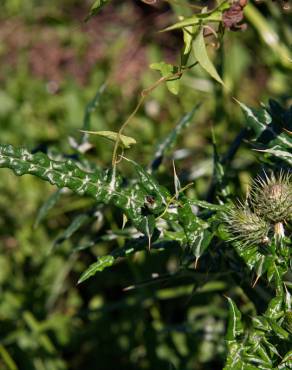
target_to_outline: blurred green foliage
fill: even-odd
[[[94,201],[65,192],[38,226],[34,228],[38,210],[55,189],[31,176],[16,177],[7,170],[1,170],[0,191],[0,368],[12,370],[105,369],[221,369],[226,355],[225,335],[228,310],[227,295],[237,302],[245,323],[260,310],[264,311],[271,295],[260,284],[251,290],[251,275],[240,281],[226,268],[226,274],[219,275],[203,272],[207,268],[202,257],[197,272],[190,268],[182,274],[177,274],[181,256],[171,248],[161,254],[158,248],[150,254],[144,250],[124,259],[87,282],[77,286],[79,276],[96,258],[124,245],[124,237],[119,233],[123,222],[121,213],[108,206],[96,213],[95,221],[84,222],[74,234],[62,242],[57,242],[75,217],[94,207]],[[92,130],[118,130],[135,106],[140,92],[154,83],[160,75],[148,66],[163,60],[177,65],[182,44],[180,31],[160,34],[156,32],[176,22],[174,14],[183,10],[176,4],[171,8],[163,2],[155,8],[138,1],[114,1],[86,23],[83,23],[92,3],[75,0],[52,1],[28,0],[3,0],[0,31],[0,60],[2,67],[0,82],[0,119],[1,143],[7,143],[72,155],[72,140],[80,141],[85,108],[102,85],[107,84],[99,103],[90,116]],[[131,157],[146,167],[153,158],[153,149],[171,130],[179,120],[200,101],[201,106],[191,124],[180,137],[173,154],[169,153],[156,175],[173,191],[172,159],[175,159],[176,171],[183,185],[194,180],[194,186],[187,192],[194,197],[205,197],[212,173],[212,126],[217,139],[217,150],[223,155],[240,129],[245,127],[245,120],[237,104],[232,101],[231,95],[248,105],[255,106],[271,97],[288,107],[291,102],[291,69],[283,62],[280,50],[286,50],[292,42],[289,13],[285,13],[276,3],[267,2],[257,6],[259,13],[247,14],[248,29],[244,32],[227,32],[220,50],[209,50],[218,71],[229,90],[229,95],[198,66],[181,76],[179,95],[173,96],[163,84],[153,91],[127,128],[126,134],[136,139],[138,143],[131,151]],[[250,180],[259,169],[258,156],[244,145],[230,165],[231,192],[235,196],[243,194]],[[108,167],[111,161],[112,144],[100,138],[88,154],[99,166]],[[276,43],[270,43],[263,37],[266,27],[279,37]],[[211,261],[215,266],[221,251],[211,250]],[[131,171],[129,164],[121,163],[125,175]],[[109,235],[105,240],[99,240],[98,235]],[[122,290],[137,283],[136,289]],[[256,300],[256,308],[249,296]],[[99,241],[88,245],[94,238]]]

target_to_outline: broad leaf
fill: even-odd
[[[213,78],[218,82],[224,85],[223,81],[215,68],[208,55],[205,43],[205,41],[203,33],[203,27],[202,27],[195,38],[193,42],[193,52],[196,59],[199,63],[202,68]]]
[[[171,92],[176,95],[178,94],[179,90],[179,78],[176,76],[173,77],[173,80],[171,80],[172,76],[176,74],[178,71],[178,67],[164,62],[160,62],[158,63],[154,63],[150,65],[150,68],[157,70],[161,72],[162,77],[165,77],[169,79],[166,83],[169,90]]]

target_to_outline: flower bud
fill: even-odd
[[[255,246],[263,244],[268,244],[270,240],[269,238],[270,228],[267,222],[260,217],[249,209],[247,205],[238,204],[240,205],[234,205],[230,207],[229,211],[224,214],[224,221],[226,225],[228,232],[232,235],[232,240],[237,241],[247,246]]]
[[[288,221],[292,219],[292,191],[291,174],[283,174],[282,171],[277,178],[273,172],[269,178],[266,174],[265,178],[259,177],[254,181],[249,197],[249,200],[255,213],[264,218],[271,223],[275,224]]]

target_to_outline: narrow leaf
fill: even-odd
[[[193,52],[196,59],[199,63],[202,68],[212,77],[218,82],[223,85],[225,85],[223,81],[216,70],[207,53],[203,32],[203,26],[200,31],[198,33],[193,42]]]
[[[262,150],[257,150],[257,151],[270,154],[276,157],[285,161],[290,165],[292,166],[292,155],[290,152],[278,149],[276,148],[278,147],[274,147],[274,148]]]
[[[116,142],[118,139],[119,137],[119,144],[122,148],[126,149],[130,148],[130,146],[135,144],[137,143],[135,139],[131,137],[123,135],[119,135],[118,133],[111,131],[93,131],[79,130],[82,132],[89,134],[97,135],[103,137],[104,137],[113,142]]]
[[[62,189],[58,189],[50,195],[48,199],[45,201],[39,210],[34,224],[34,228],[36,228],[44,218],[45,218],[49,211],[51,209],[55,206],[59,199],[61,195],[63,190]]]
[[[87,214],[81,214],[74,218],[73,220],[63,233],[55,240],[54,245],[60,244],[71,237],[77,230],[91,219],[91,217]]]
[[[154,157],[150,166],[152,170],[156,170],[160,165],[166,153],[171,150],[177,140],[178,136],[181,134],[184,129],[188,127],[191,123],[195,113],[199,107],[201,105],[197,104],[193,109],[182,117],[176,125],[161,143],[158,145],[154,155]]]
[[[219,6],[208,12],[205,12],[205,9],[200,13],[194,15],[176,23],[164,29],[163,32],[170,31],[183,28],[201,23],[204,21],[204,23],[213,22],[220,22],[222,19],[222,14],[224,10],[229,9],[230,5],[228,1],[223,1]]]
[[[89,278],[97,273],[102,271],[106,268],[112,266],[114,262],[114,257],[110,255],[106,255],[106,256],[99,257],[98,261],[90,265],[88,269],[82,274],[78,281],[78,285],[79,284],[83,282]]]
[[[231,341],[236,340],[237,337],[243,332],[243,328],[241,320],[241,314],[236,305],[232,299],[228,297],[226,297],[228,301],[229,305],[229,317],[226,338],[227,341]]]

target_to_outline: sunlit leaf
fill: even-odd
[[[95,1],[91,7],[90,12],[86,18],[85,17],[85,21],[87,21],[92,17],[98,13],[104,5],[106,5],[111,0],[95,0]]]
[[[113,256],[109,255],[105,256],[99,257],[98,261],[90,265],[88,269],[82,274],[78,281],[78,285],[79,284],[83,282],[89,278],[93,276],[98,272],[100,272],[104,270],[104,269],[113,265],[114,261],[115,260]]]
[[[137,143],[135,139],[131,137],[123,135],[119,135],[118,133],[111,131],[92,131],[80,130],[81,132],[94,135],[100,136],[105,138],[113,142],[116,142],[119,138],[119,146],[126,149],[130,148],[130,146],[135,144]]]
[[[178,94],[179,90],[179,81],[180,83],[178,76],[174,75],[178,72],[178,67],[164,62],[160,62],[158,63],[152,63],[149,67],[153,69],[161,72],[162,77],[165,77],[169,79],[166,83],[169,90],[171,92],[176,95]],[[172,79],[173,74],[174,76]]]
[[[203,22],[207,24],[209,22],[220,22],[222,19],[222,14],[224,10],[229,9],[230,5],[228,1],[223,1],[218,7],[208,12],[205,11],[194,15],[176,23],[164,29],[163,31],[170,31],[183,28],[190,26],[201,24]]]
[[[208,55],[205,42],[203,28],[201,28],[199,32],[197,34],[193,42],[193,52],[196,59],[199,63],[202,68],[213,78],[218,82],[224,85],[223,81],[215,68]]]
[[[273,156],[274,156],[287,162],[288,164],[292,166],[292,156],[291,152],[286,151],[279,149],[277,148],[279,147],[274,147],[274,148],[262,150],[257,150],[257,151],[270,154]]]
[[[228,297],[226,297],[228,301],[229,305],[229,313],[228,326],[226,336],[226,340],[228,341],[232,341],[236,339],[237,337],[243,333],[243,328],[241,320],[241,314],[236,305],[232,299]]]

